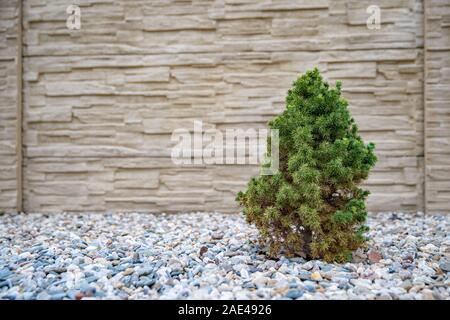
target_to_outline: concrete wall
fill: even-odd
[[[295,77],[316,65],[331,82],[342,80],[345,95],[364,138],[376,143],[379,161],[366,185],[372,192],[369,202],[372,211],[396,210],[415,211],[424,209],[424,196],[429,211],[449,212],[450,176],[449,145],[449,0],[428,1],[425,20],[422,0],[356,1],[261,1],[257,0],[127,1],[94,0],[75,1],[81,8],[81,30],[67,30],[66,25],[68,1],[54,0],[24,0],[24,70],[23,74],[24,146],[24,205],[26,211],[120,211],[124,210],[165,211],[213,210],[235,212],[235,193],[244,188],[250,176],[258,172],[257,167],[232,165],[196,166],[175,166],[170,159],[172,130],[182,127],[192,129],[194,120],[202,120],[205,126],[221,129],[241,127],[261,128],[283,109],[286,92]],[[381,7],[381,29],[368,30],[366,7],[375,3]],[[0,128],[11,122],[2,115]],[[424,31],[427,25],[427,47],[424,51]],[[427,74],[427,81],[424,104],[424,69]],[[424,160],[424,146],[429,152]],[[424,173],[425,160],[427,167],[426,180]]]
[[[426,99],[425,103],[426,111],[425,121],[426,131],[426,184],[427,212],[450,212],[450,1],[431,0],[426,2],[427,19],[426,24],[426,54]]]
[[[17,191],[16,158],[16,104],[18,94],[17,90],[18,78],[17,80],[18,31],[18,8],[16,0],[1,0],[0,3],[0,211],[14,211],[16,208]]]

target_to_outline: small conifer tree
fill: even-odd
[[[277,255],[282,249],[288,254],[299,254],[310,258],[341,262],[349,260],[353,250],[363,245],[366,239],[364,234],[368,229],[364,224],[367,214],[365,204],[365,200],[369,193],[357,186],[367,177],[376,160],[373,143],[365,144],[358,133],[358,128],[348,109],[348,103],[341,95],[341,83],[337,81],[336,88],[330,88],[328,83],[323,80],[320,71],[316,68],[298,78],[288,92],[284,112],[268,123],[270,128],[279,130],[279,172],[271,176],[263,175],[251,178],[246,191],[237,193],[237,201],[244,207],[243,211],[247,221],[258,228],[262,238],[269,246],[271,255]],[[267,145],[270,146],[270,137]]]

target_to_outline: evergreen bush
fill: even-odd
[[[262,240],[270,246],[269,254],[275,256],[283,250],[287,255],[303,255],[310,259],[341,262],[351,259],[352,250],[362,246],[367,238],[363,235],[368,229],[364,224],[367,214],[365,204],[365,200],[369,192],[357,186],[367,177],[376,160],[373,143],[365,144],[358,133],[358,128],[348,109],[348,103],[341,95],[341,83],[337,82],[335,88],[330,88],[329,84],[324,80],[316,67],[298,78],[288,92],[284,112],[268,123],[270,128],[279,130],[279,172],[272,176],[262,175],[250,179],[246,192],[238,192],[236,200],[244,207],[243,211],[247,221],[259,229]],[[270,137],[267,145],[270,147]]]

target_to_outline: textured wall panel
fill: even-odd
[[[17,183],[16,178],[16,116],[17,82],[17,44],[18,12],[17,1],[7,0],[1,0],[0,3],[0,210],[11,211],[15,211],[16,206]]]
[[[426,83],[426,144],[427,148],[426,159],[426,183],[427,211],[431,213],[450,213],[450,207],[450,2],[443,0],[432,0],[427,2],[427,33],[426,72],[427,76]]]
[[[421,210],[423,206],[422,182],[423,150],[423,49],[423,13],[420,1],[377,1],[382,10],[381,30],[368,30],[366,9],[373,1],[127,1],[79,1],[82,17],[81,30],[68,30],[65,26],[67,1],[25,1],[24,95],[25,129],[25,208],[29,211],[79,211],[130,210],[179,211],[206,210],[235,211],[234,193],[243,188],[251,175],[257,173],[257,167],[241,166],[175,166],[170,159],[170,132],[179,127],[193,129],[193,120],[202,119],[205,127],[221,129],[243,127],[261,128],[283,109],[287,89],[298,75],[317,65],[330,81],[343,80],[344,93],[365,138],[375,142],[380,160],[366,185],[373,191],[369,204],[372,210]]]
[[[414,211],[423,209],[424,123],[423,87],[424,69],[422,0],[359,1],[285,1],[253,0],[131,1],[93,0],[77,1],[81,9],[81,30],[67,30],[66,0],[25,0],[24,5],[24,123],[25,131],[24,199],[26,211],[184,211],[201,210],[236,211],[234,196],[259,169],[254,166],[231,165],[175,166],[170,159],[172,130],[183,127],[192,130],[194,120],[203,120],[205,128],[263,128],[266,122],[282,110],[287,89],[299,74],[317,65],[331,82],[340,79],[364,138],[376,143],[379,162],[366,184],[372,192],[369,202],[371,210],[399,210]],[[448,124],[448,89],[449,76],[448,1],[429,1],[427,44],[427,122],[428,208],[438,211],[448,211]],[[2,147],[1,208],[14,207],[15,181],[11,175],[14,171],[14,90],[2,90],[1,139]],[[14,14],[9,1],[2,1],[1,39],[2,89],[15,85],[11,43],[16,40],[7,27]],[[366,7],[375,3],[381,7],[381,30],[368,30]]]

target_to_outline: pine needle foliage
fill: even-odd
[[[270,246],[269,255],[276,256],[282,251],[289,255],[303,255],[310,259],[323,259],[329,262],[342,262],[350,260],[352,251],[364,245],[366,238],[364,234],[368,229],[364,224],[367,214],[365,201],[370,192],[357,186],[366,178],[377,160],[373,143],[365,144],[358,133],[358,128],[348,109],[348,103],[341,93],[341,83],[337,82],[334,89],[324,80],[316,67],[298,78],[288,92],[284,112],[268,123],[270,128],[279,130],[279,172],[271,176],[263,175],[251,178],[246,191],[238,193],[236,200],[244,207],[243,211],[247,221],[259,229],[262,240]],[[270,146],[270,137],[267,145]]]

